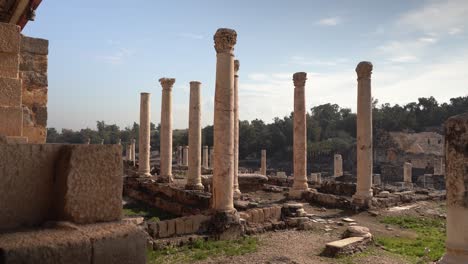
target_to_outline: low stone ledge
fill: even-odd
[[[327,242],[325,249],[322,254],[329,257],[334,257],[352,254],[358,252],[362,252],[367,246],[370,242],[370,240],[363,237],[350,237],[328,243]]]

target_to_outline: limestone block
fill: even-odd
[[[47,99],[48,89],[46,88],[36,89],[32,90],[28,90],[26,86],[23,84],[22,100],[22,104],[27,106],[31,108],[35,105],[39,106],[43,106],[46,107],[47,105]]]
[[[19,58],[18,54],[8,53],[1,53],[0,51],[0,77],[13,78],[15,79],[18,78],[19,68]]]
[[[28,143],[28,138],[26,137],[12,136],[8,136],[10,137],[6,137],[6,143],[9,144],[24,144]]]
[[[21,72],[20,77],[23,81],[23,88],[26,88],[25,87],[30,90],[35,89],[40,89],[48,86],[48,82],[47,75],[43,73],[39,73],[31,71],[23,71],[25,72]]]
[[[240,218],[241,218],[247,221],[248,222],[249,222],[251,217],[249,213],[247,212],[239,212],[239,214]]]
[[[250,211],[251,219],[252,222],[255,223],[259,223],[259,213],[257,209],[254,209]]]
[[[174,220],[168,220],[167,223],[167,233],[169,237],[172,236],[176,234],[176,221]]]
[[[46,127],[47,125],[47,120],[48,116],[47,107],[41,106],[36,106],[36,104],[33,108],[33,111],[35,114],[36,125]]]
[[[269,207],[267,208],[263,208],[264,219],[266,220],[270,219],[270,209]]]
[[[174,219],[175,221],[175,225],[176,233],[177,235],[181,235],[185,234],[185,226],[184,219],[182,218],[178,218]]]
[[[193,228],[193,222],[191,217],[187,217],[189,218],[184,219],[184,228],[185,226],[184,231],[185,229],[184,233],[186,234],[190,234],[196,232],[197,230],[194,231]]]
[[[144,232],[136,226],[132,224],[126,224],[119,222],[115,223],[108,223],[80,226],[80,229],[89,237],[92,242],[92,261],[89,263],[98,264],[114,263],[127,264],[142,264],[146,263],[146,240]]]
[[[45,127],[39,126],[23,126],[23,136],[28,138],[28,142],[31,143],[40,144],[44,144],[46,143],[47,131]]]
[[[49,41],[45,39],[28,37],[26,36],[22,36],[21,39],[21,52],[26,52],[35,54],[46,55],[48,54],[48,47]]]
[[[90,223],[106,221],[113,221],[121,219],[122,206],[123,166],[121,156],[121,145],[69,145],[61,151],[56,173],[56,187],[58,199],[57,209],[60,219],[68,220],[77,223]]]
[[[158,224],[158,237],[161,238],[165,238],[169,236],[168,233],[168,226],[167,221],[160,221]]]
[[[201,215],[196,215],[192,217],[193,232],[198,232],[202,226],[204,222],[209,220],[211,218],[208,216],[203,215],[199,214]]]
[[[13,107],[21,106],[21,96],[22,92],[21,87],[21,80],[17,79],[7,78],[0,78],[0,106],[4,106]]]
[[[281,218],[281,207],[277,206],[274,207],[275,214],[275,218],[276,220],[280,220]]]
[[[20,55],[19,60],[19,70],[22,71],[32,71],[40,73],[47,73],[48,65],[48,60],[47,55],[37,55],[29,53],[23,53],[23,51]]]
[[[21,136],[22,134],[22,110],[21,106],[15,107],[4,107],[0,106],[0,133],[1,135],[10,136]]]
[[[19,53],[20,51],[20,30],[19,26],[11,24],[4,23],[0,23],[0,52],[9,53]]]
[[[0,234],[0,251],[2,252],[1,263],[67,263],[74,264],[91,263],[92,255],[91,242],[85,234],[77,230],[63,229],[43,229],[45,230],[19,232]]]
[[[258,219],[259,223],[261,223],[265,221],[265,218],[263,209],[259,209],[257,210],[258,212]]]

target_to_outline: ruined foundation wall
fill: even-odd
[[[20,61],[19,65],[20,77],[22,80],[22,96],[23,118],[23,135],[28,137],[28,143],[46,143],[47,109],[47,103],[48,81],[47,77],[48,57],[48,40],[37,38],[33,38],[25,36],[21,36]]]

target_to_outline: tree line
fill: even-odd
[[[377,100],[373,100],[373,125],[374,135],[378,130],[389,131],[397,131],[418,132],[430,130],[435,131],[441,131],[443,122],[449,117],[461,113],[468,112],[468,96],[452,98],[448,103],[439,104],[433,96],[426,98],[419,98],[417,102],[413,102],[403,105],[379,104]],[[328,104],[312,107],[307,114],[307,151],[312,155],[319,153],[338,153],[347,151],[355,146],[356,136],[356,114],[348,108],[343,108],[336,104]],[[274,161],[290,160],[292,156],[293,134],[293,112],[282,118],[277,117],[269,124],[259,119],[239,122],[239,159],[258,158],[261,149],[267,149],[268,159]],[[54,128],[48,128],[47,143],[69,143],[80,144],[86,142],[89,137],[92,144],[99,144],[103,138],[106,144],[117,144],[119,137],[124,145],[134,137],[138,142],[139,127],[137,123],[121,129],[115,124],[107,124],[103,121],[97,121],[96,129],[87,128],[76,131],[64,128],[60,133]],[[188,130],[173,130],[173,147],[188,145]],[[151,122],[151,150],[159,150],[160,126]],[[207,126],[202,129],[202,145],[213,146],[213,126]]]

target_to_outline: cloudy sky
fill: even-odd
[[[49,127],[78,129],[88,127],[94,128],[98,119],[124,127],[139,119],[139,92],[151,92],[152,123],[160,123],[161,87],[157,80],[162,77],[176,78],[173,94],[173,120],[175,128],[187,128],[188,121],[189,82],[195,79],[202,82],[202,107],[203,125],[212,124],[216,58],[213,46],[213,35],[218,27],[235,28],[239,37],[234,51],[240,62],[240,116],[242,120],[262,119],[269,123],[274,117],[287,115],[293,110],[293,94],[292,73],[299,71],[307,71],[306,100],[308,108],[325,103],[333,103],[356,109],[356,75],[354,69],[359,61],[368,60],[374,64],[373,84],[373,96],[381,102],[404,104],[420,97],[434,96],[439,102],[446,102],[452,97],[468,95],[468,0],[400,0],[386,1],[364,0],[349,1],[327,0],[257,0],[163,1],[137,0],[133,1],[115,0],[45,0],[38,9],[35,21],[29,23],[23,33],[30,36],[49,39]]]

